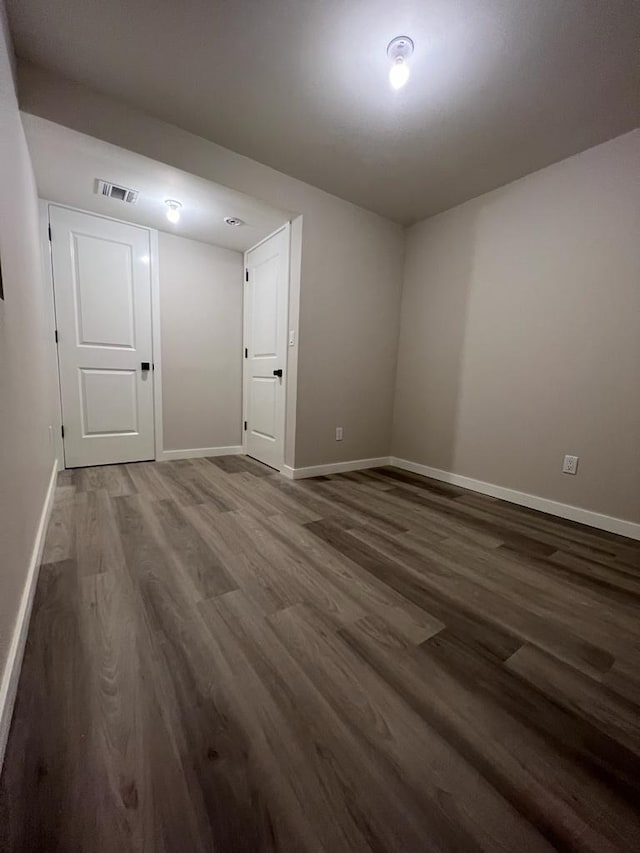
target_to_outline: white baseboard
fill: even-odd
[[[239,455],[243,453],[243,446],[225,446],[221,447],[195,448],[168,450],[161,451],[156,461],[164,461],[182,459],[209,457],[231,455]]]
[[[294,468],[284,465],[280,472],[287,478],[294,480],[319,476],[330,474],[348,472],[390,465],[390,457],[379,457],[377,458],[364,459],[298,468]]]
[[[44,501],[35,538],[22,597],[0,686],[0,772],[2,767],[13,711],[28,632],[32,607],[37,584],[47,529],[53,505],[58,469],[58,459],[53,463],[53,468]]]
[[[517,504],[633,539],[640,540],[640,524],[602,514],[559,502],[471,478],[395,457],[391,457],[389,464],[418,474]]]

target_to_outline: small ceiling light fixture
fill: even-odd
[[[387,54],[392,63],[389,73],[389,81],[393,89],[397,90],[403,87],[408,81],[410,74],[410,69],[407,61],[411,56],[414,50],[414,44],[411,38],[407,36],[400,36],[393,39],[389,44],[387,50]]]
[[[169,221],[174,224],[178,223],[180,219],[180,212],[182,205],[179,201],[170,199],[169,199],[164,202],[167,207],[166,216]]]
[[[224,217],[224,222],[228,225],[234,227],[238,227],[244,225],[244,221],[239,218],[235,217]]]

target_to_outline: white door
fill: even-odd
[[[245,344],[244,397],[245,438],[244,449],[248,455],[278,470],[284,463],[284,443],[288,299],[289,283],[289,226],[285,226],[245,254],[244,346]]]
[[[65,464],[67,468],[154,459],[154,414],[153,405],[150,246],[149,232],[145,229],[56,206],[50,206],[51,241],[64,437]]]

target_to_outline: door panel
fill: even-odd
[[[276,441],[277,417],[278,380],[274,377],[252,376],[251,381],[252,420],[251,429],[252,433],[259,434],[261,437]]]
[[[278,283],[281,261],[279,252],[255,264],[249,274],[253,276],[252,286],[254,303],[252,314],[252,345],[255,358],[273,358],[278,356]],[[271,251],[275,251],[279,248],[274,245]]]
[[[244,315],[245,344],[247,351],[245,362],[244,405],[247,428],[245,434],[245,449],[247,454],[275,468],[280,468],[284,461],[284,437],[286,377],[275,377],[274,370],[286,371],[286,335],[288,310],[289,229],[283,228],[245,255],[248,278],[245,288]]]
[[[50,209],[52,257],[64,432],[65,465],[72,467],[154,459],[153,381],[151,371],[141,371],[141,362],[152,362],[150,250],[149,232],[145,229],[52,205]]]
[[[75,262],[73,269],[73,286],[76,305],[78,336],[76,344],[86,346],[111,346],[135,349],[133,271],[133,259],[130,245],[97,239],[91,236],[73,234],[73,251]]]
[[[134,370],[101,370],[81,368],[81,399],[83,418],[82,436],[115,434],[122,433],[138,433],[137,404],[137,376]]]

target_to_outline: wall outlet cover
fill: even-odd
[[[574,475],[577,473],[577,469],[579,460],[578,456],[569,455],[565,455],[562,469],[563,473]]]
[[[343,440],[343,429],[341,426],[337,426],[336,429],[335,433],[336,441],[340,441]]]

